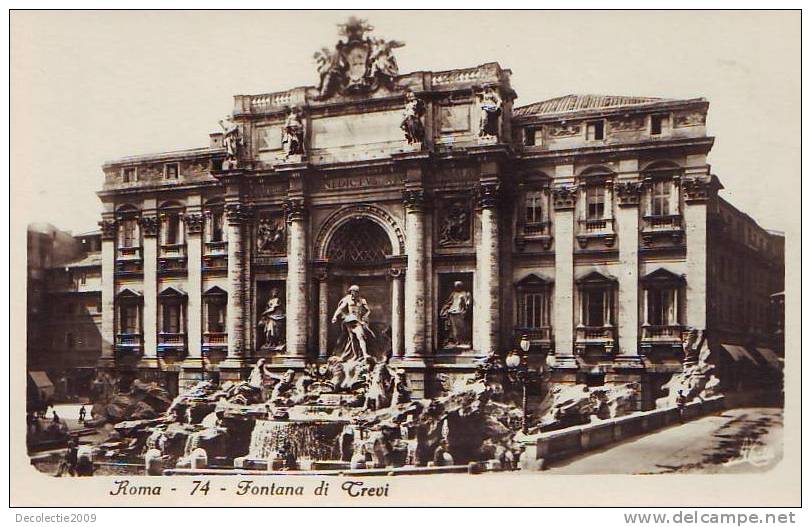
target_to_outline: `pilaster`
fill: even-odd
[[[101,250],[102,265],[101,292],[102,311],[101,320],[101,357],[103,361],[113,361],[115,354],[115,279],[115,241],[117,233],[117,224],[112,216],[104,215],[99,223],[102,235]]]
[[[187,207],[187,211],[183,218],[186,226],[187,274],[188,299],[187,314],[187,334],[188,355],[190,359],[201,359],[202,327],[202,232],[204,221],[199,205]]]
[[[642,185],[638,180],[618,181],[615,186],[618,207],[616,227],[619,241],[618,247],[620,270],[618,281],[619,288],[618,297],[619,360],[637,360],[639,353],[639,207]]]
[[[146,212],[140,219],[140,225],[143,236],[142,258],[143,272],[143,328],[144,348],[143,359],[153,360],[157,358],[158,309],[157,294],[157,260],[159,224],[157,216],[152,212]]]
[[[576,368],[576,363],[573,353],[574,349],[574,326],[573,322],[574,306],[574,214],[577,192],[576,184],[564,184],[552,188],[554,215],[555,243],[555,281],[553,298],[555,353],[555,369]]]

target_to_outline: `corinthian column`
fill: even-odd
[[[555,244],[554,324],[555,352],[555,368],[577,367],[573,353],[574,343],[574,326],[573,322],[574,302],[574,214],[577,192],[576,186],[570,185],[564,185],[553,188]]]
[[[482,183],[479,188],[479,214],[481,230],[476,250],[476,286],[474,296],[473,349],[483,355],[499,351],[500,292],[499,276],[500,268],[499,249],[498,208],[499,183]]]
[[[244,226],[251,216],[251,209],[238,201],[226,205],[228,248],[228,269],[227,273],[228,281],[227,333],[228,353],[228,359],[240,359],[244,357],[245,351],[244,289],[243,284],[245,279]]]
[[[425,294],[426,289],[425,272],[425,244],[424,191],[420,189],[412,189],[404,191],[404,201],[406,209],[406,244],[407,266],[405,278],[405,290],[404,345],[406,357],[419,357],[425,354],[426,349],[425,328],[426,323]]]
[[[307,243],[307,216],[303,198],[287,199],[284,205],[287,214],[288,234],[288,246],[286,294],[286,353],[287,357],[305,358],[307,353],[308,315]]]
[[[319,357],[324,358],[328,357],[328,338],[329,322],[328,285],[327,281],[328,277],[326,266],[322,264],[315,272],[315,277],[319,284],[318,295],[319,304],[318,305],[318,349]]]

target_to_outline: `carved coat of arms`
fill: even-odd
[[[338,42],[333,50],[325,48],[314,54],[320,79],[318,90],[320,99],[327,99],[336,94],[358,94],[374,92],[382,85],[390,86],[399,72],[392,50],[403,46],[403,42],[391,41],[374,37],[366,37],[365,34],[373,29],[365,20],[350,18],[347,23],[339,25],[339,32],[345,39]]]

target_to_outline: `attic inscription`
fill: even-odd
[[[376,175],[367,175],[337,176],[325,177],[321,179],[320,189],[329,191],[378,187],[388,187],[402,185],[402,178],[400,174],[380,174]]]

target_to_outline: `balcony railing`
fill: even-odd
[[[117,258],[119,261],[132,260],[141,260],[142,256],[142,251],[141,247],[118,247],[117,252]]]
[[[160,332],[158,335],[158,344],[163,346],[180,347],[185,347],[186,343],[186,333],[178,333]]]
[[[165,258],[161,257],[159,261],[158,268],[159,273],[185,273],[187,269],[186,262],[186,258]]]
[[[645,224],[644,229],[648,231],[665,231],[682,230],[682,219],[681,215],[663,215],[661,216],[645,216],[644,220]]]
[[[527,235],[536,235],[549,234],[551,223],[549,222],[533,222],[531,223],[527,222],[524,227],[524,233]]]
[[[529,339],[532,345],[538,345],[549,344],[552,339],[552,328],[549,326],[535,327],[531,328],[523,327],[514,327],[514,337],[517,342],[522,336],[526,335]]]
[[[671,343],[672,342],[681,342],[683,328],[679,325],[642,325],[642,339],[646,341],[654,341]]]
[[[579,220],[580,232],[584,234],[602,234],[613,233],[614,221],[612,218],[601,218],[599,219],[583,219]]]
[[[116,346],[141,346],[143,341],[143,335],[140,333],[121,333],[116,335]]]
[[[206,332],[203,336],[203,344],[211,346],[223,346],[227,345],[227,333],[223,332]]]
[[[602,347],[605,354],[612,354],[615,342],[615,330],[613,326],[577,326],[576,331],[575,346],[577,351],[580,355],[584,354],[589,347]]]
[[[576,330],[576,340],[581,341],[592,341],[597,342],[610,341],[614,341],[614,330],[613,326],[579,326]]]
[[[186,253],[186,246],[183,244],[162,244],[160,250],[160,256],[168,258],[177,258],[184,257]]]
[[[227,255],[223,254],[218,254],[216,255],[204,255],[202,259],[202,269],[205,271],[223,271],[227,270],[228,264],[228,260]]]
[[[210,241],[205,243],[205,255],[227,255],[228,241]]]

